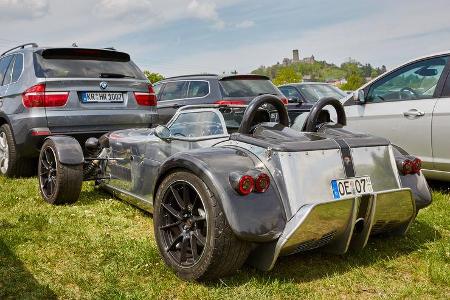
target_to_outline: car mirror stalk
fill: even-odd
[[[158,125],[155,129],[155,135],[161,139],[165,141],[169,141],[172,139],[172,135],[170,130],[167,126],[163,125]]]
[[[361,105],[365,103],[365,95],[364,90],[361,89],[356,91],[353,94],[353,99],[355,103],[361,104]]]

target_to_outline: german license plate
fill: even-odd
[[[83,103],[89,103],[94,102],[99,103],[97,102],[109,103],[114,102],[119,103],[123,102],[123,94],[121,93],[113,93],[107,92],[109,93],[101,92],[82,92],[81,95],[81,99]]]
[[[344,179],[331,180],[331,186],[334,199],[339,199],[346,198],[368,193],[373,193],[373,189],[369,175],[361,177]]]

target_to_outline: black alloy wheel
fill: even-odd
[[[199,194],[192,185],[184,181],[176,181],[170,185],[162,200],[160,209],[161,221],[159,228],[165,250],[180,267],[190,267],[196,264],[202,255],[205,247],[207,232],[207,221],[205,209]]]
[[[38,165],[38,171],[39,187],[41,195],[47,202],[55,205],[62,204],[70,204],[76,202],[80,194],[83,180],[83,164],[73,165],[64,164],[60,162],[57,149],[55,143],[50,139],[48,139],[41,148]]]
[[[43,151],[43,156],[42,154],[39,160],[39,178],[40,188],[43,194],[47,198],[51,198],[55,194],[57,185],[56,179],[57,173],[57,167],[56,156],[54,150],[50,147],[46,147]]]

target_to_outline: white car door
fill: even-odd
[[[410,153],[416,155],[422,159],[424,168],[433,168],[432,135],[432,125],[433,111],[437,101],[435,94],[436,87],[447,61],[447,57],[433,57],[408,64],[380,78],[366,87],[366,102],[362,104],[355,103],[351,105],[346,104],[346,111],[349,128],[362,132],[367,132],[379,136],[387,138],[393,143],[400,146]]]
[[[445,73],[442,75],[447,77],[442,91],[441,97],[438,99],[434,110],[432,124],[432,142],[434,166],[434,169],[441,171],[450,172],[450,140],[449,136],[450,130],[450,75]],[[450,70],[450,60],[448,63],[448,67]]]

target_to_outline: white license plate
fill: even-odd
[[[331,182],[331,186],[334,199],[339,199],[346,198],[368,193],[373,193],[373,189],[370,178],[369,176],[365,176],[361,177],[344,179],[332,180]]]
[[[82,92],[81,95],[81,99],[83,103],[98,102],[103,102],[107,103],[114,102],[119,102],[119,103],[123,102],[123,95],[122,93],[118,93],[92,92]]]

